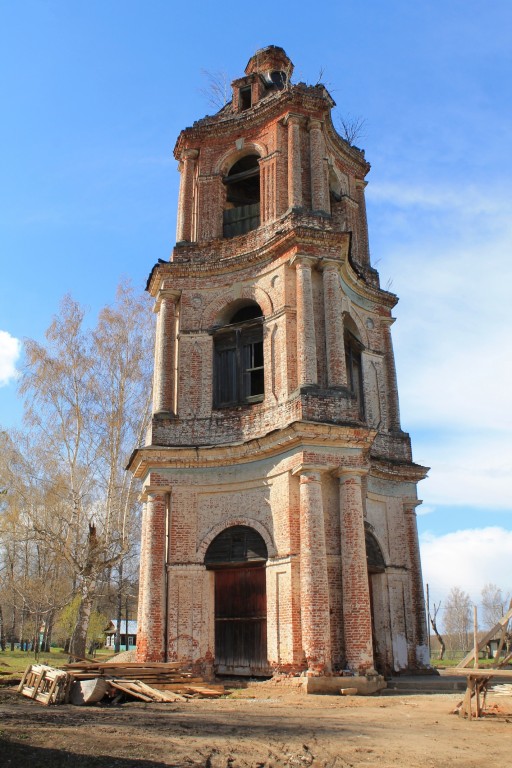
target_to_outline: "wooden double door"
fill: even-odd
[[[241,565],[234,567],[225,567],[215,570],[215,661],[217,674],[224,674],[264,676],[269,673],[267,657],[266,571],[264,562],[256,565]]]

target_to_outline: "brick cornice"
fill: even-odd
[[[282,91],[269,94],[257,102],[251,109],[240,112],[233,111],[228,107],[216,115],[206,117],[198,121],[192,126],[181,131],[175,146],[174,155],[178,161],[181,157],[183,150],[191,146],[201,145],[206,139],[211,142],[212,138],[225,139],[234,133],[238,133],[246,127],[253,131],[275,120],[282,120],[291,110],[299,115],[310,116],[311,112],[321,120],[335,104],[324,87],[316,86],[300,86],[296,85]]]
[[[184,447],[152,445],[136,449],[131,456],[127,468],[140,478],[146,476],[149,471],[156,471],[166,468],[179,468],[183,469],[201,467],[226,466],[252,462],[293,450],[334,449],[341,466],[348,456],[352,463],[355,455],[366,456],[376,436],[376,431],[365,427],[357,428],[301,421],[293,423],[282,429],[257,438],[238,443],[224,444],[216,446],[196,446]],[[335,467],[332,459],[321,466],[327,471],[332,471]]]
[[[262,228],[261,236],[252,248],[240,251],[233,255],[222,257],[222,250],[232,249],[229,241],[222,240],[212,241],[205,244],[192,244],[185,247],[187,251],[199,253],[199,258],[186,261],[159,262],[153,269],[148,280],[147,290],[154,296],[161,287],[163,282],[167,277],[174,281],[176,278],[205,277],[246,270],[254,265],[262,265],[284,255],[293,255],[299,252],[305,256],[316,256],[319,251],[341,261],[347,260],[350,241],[350,233],[319,229],[300,223],[301,214],[288,214],[285,219],[278,221],[274,227],[274,233],[269,237]],[[213,260],[210,254],[215,249],[219,257]],[[200,253],[206,254],[201,260]],[[179,250],[185,250],[181,245]]]
[[[426,478],[430,468],[410,462],[392,462],[372,457],[370,463],[370,475],[386,480],[415,483]]]

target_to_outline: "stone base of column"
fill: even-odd
[[[177,418],[175,414],[171,411],[167,411],[161,410],[163,411],[158,411],[154,413],[153,414],[153,418],[161,420],[168,419],[175,419]]]

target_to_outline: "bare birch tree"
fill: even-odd
[[[471,622],[471,609],[472,603],[469,594],[465,592],[458,587],[453,587],[448,595],[445,602],[444,615],[444,622],[446,633],[451,639],[457,650],[467,651],[469,644],[469,637]]]
[[[102,310],[96,329],[86,328],[83,309],[69,297],[65,298],[47,333],[45,345],[30,340],[26,342],[26,367],[20,389],[25,398],[27,423],[39,460],[34,472],[38,486],[45,490],[45,514],[30,504],[28,508],[34,533],[59,557],[66,561],[72,574],[72,588],[80,597],[77,619],[73,634],[71,652],[77,656],[85,656],[88,625],[101,580],[121,561],[133,544],[132,533],[136,507],[136,494],[132,479],[124,470],[130,451],[140,442],[148,418],[151,387],[152,329],[146,300],[135,296],[128,284],[119,287],[115,306]]]
[[[508,607],[510,600],[510,595],[504,595],[502,589],[495,584],[491,583],[487,583],[483,588],[481,592],[482,622],[485,628],[490,629],[496,625],[505,613]]]

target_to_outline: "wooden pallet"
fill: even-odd
[[[18,692],[27,697],[35,700],[45,705],[63,703],[66,699],[71,681],[71,677],[67,672],[44,665],[40,664],[31,664],[26,669],[22,679],[18,688]]]

